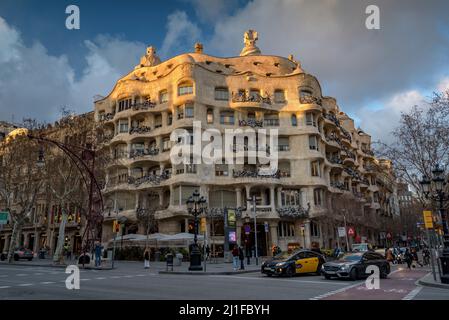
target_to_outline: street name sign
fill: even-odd
[[[9,213],[7,212],[0,212],[0,225],[2,225],[7,224],[8,220]]]
[[[341,237],[345,237],[346,233],[345,227],[338,227],[338,236]]]

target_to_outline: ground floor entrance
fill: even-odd
[[[245,251],[245,255],[248,256],[254,257],[255,255],[256,241],[254,228],[254,224],[250,223],[245,223],[241,229],[241,237],[240,242]],[[257,238],[257,248],[258,256],[266,256],[271,255],[269,247],[269,233],[265,232],[265,228],[263,224],[256,224],[257,230],[256,229]]]

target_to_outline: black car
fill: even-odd
[[[293,253],[283,252],[277,255],[271,260],[263,262],[261,268],[261,272],[267,276],[278,275],[292,276],[296,274],[305,273],[313,273],[320,274],[321,266],[326,262],[323,255],[313,251],[307,250],[300,250]]]
[[[323,264],[321,272],[327,280],[331,278],[331,277],[348,278],[355,280],[369,276],[366,272],[367,267],[373,265],[379,267],[380,278],[386,278],[390,271],[390,265],[383,255],[378,253],[368,251],[370,252],[361,252],[347,253],[337,260]]]

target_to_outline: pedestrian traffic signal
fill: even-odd
[[[120,231],[120,222],[119,222],[116,220],[114,220],[113,225],[113,232],[115,233],[119,233]]]

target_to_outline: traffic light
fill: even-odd
[[[119,233],[120,231],[120,222],[119,222],[116,220],[114,220],[113,225],[113,232],[115,233]]]

